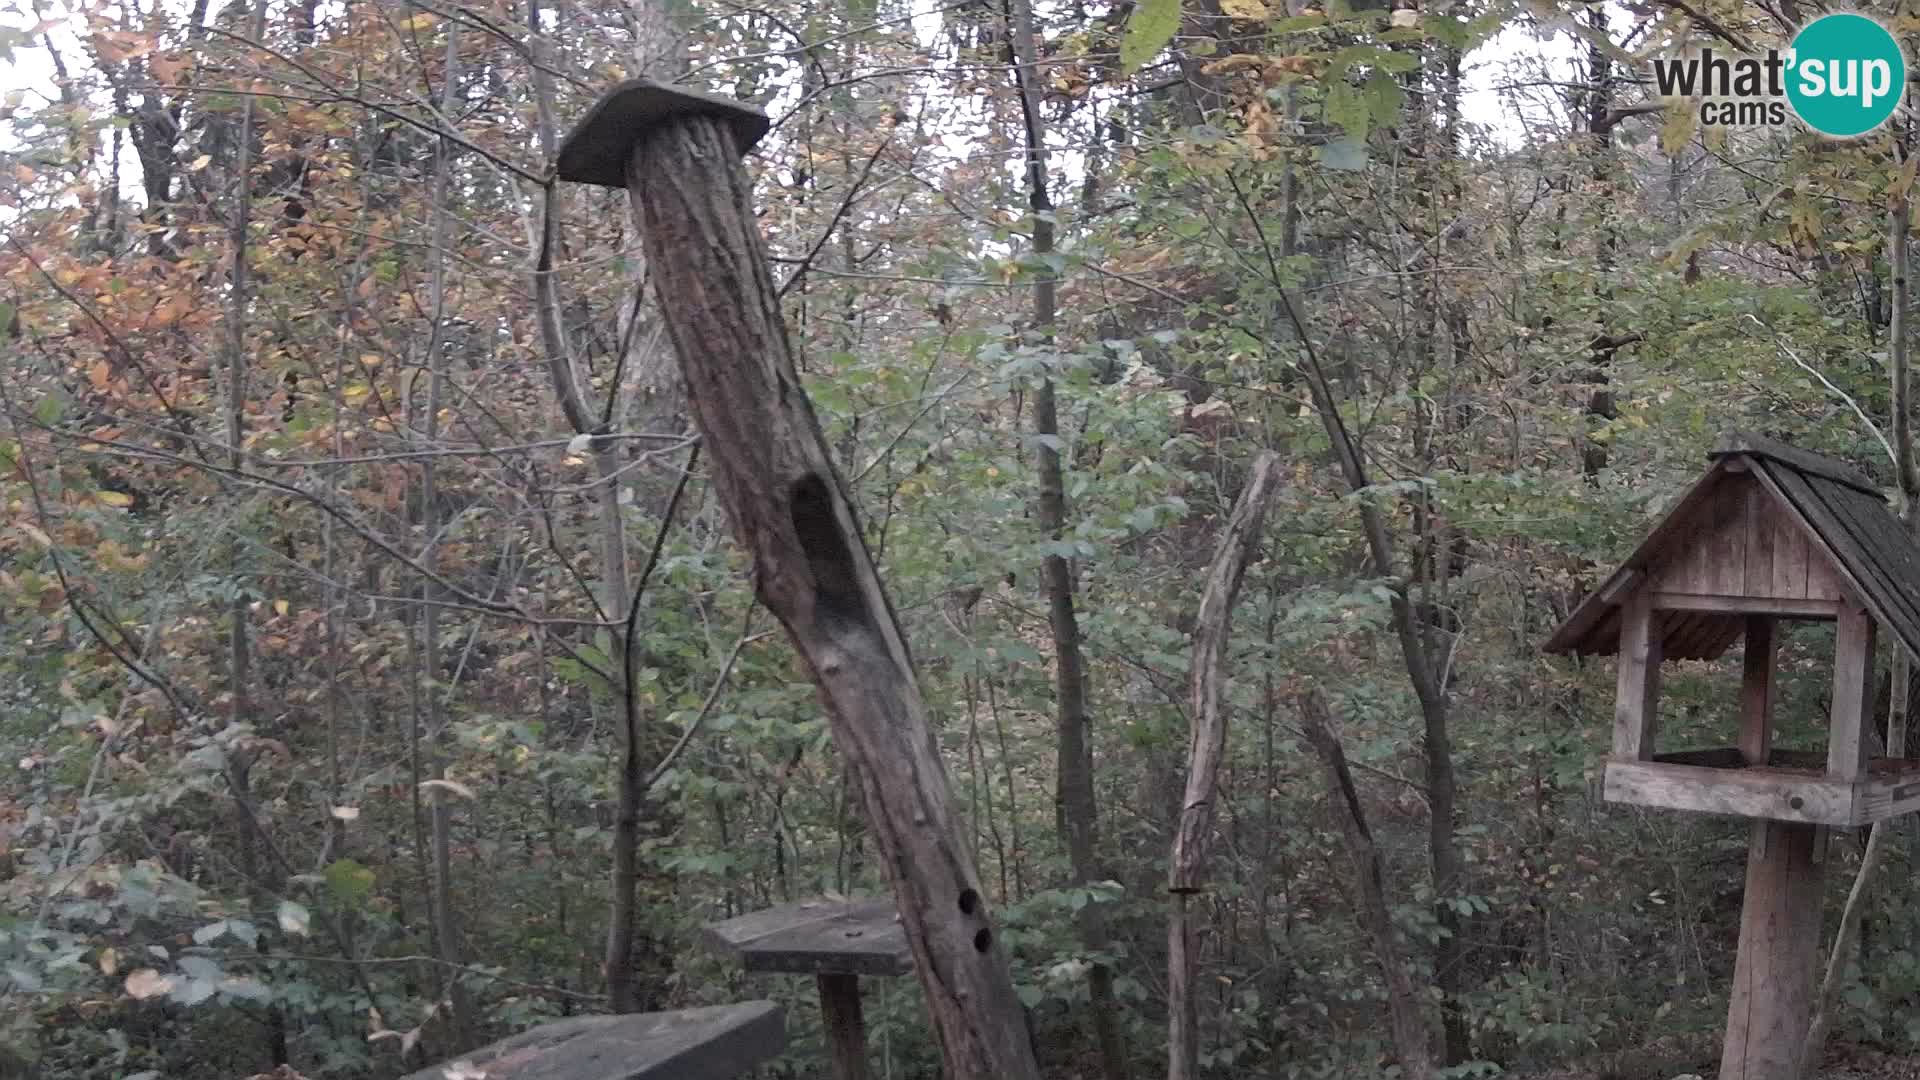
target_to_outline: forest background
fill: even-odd
[[[810,983],[742,975],[699,942],[703,923],[794,899],[885,893],[886,882],[806,673],[763,610],[707,481],[623,193],[551,181],[556,140],[604,87],[641,72],[766,104],[776,127],[746,161],[802,372],[914,649],[955,802],[1048,1077],[1160,1075],[1169,1061],[1168,855],[1187,777],[1197,587],[1260,453],[1274,452],[1278,482],[1221,656],[1226,734],[1198,921],[1196,1077],[1358,1077],[1414,1065],[1383,1019],[1411,1007],[1457,1074],[1556,1068],[1662,1077],[1712,1060],[1733,953],[1747,833],[1739,822],[1604,807],[1594,782],[1611,715],[1612,665],[1539,656],[1538,645],[1694,473],[1720,431],[1747,428],[1850,460],[1903,501],[1906,195],[1914,177],[1908,117],[1850,143],[1789,129],[1720,130],[1652,97],[1647,58],[1706,42],[1744,50],[1784,40],[1808,13],[1789,0],[1394,0],[1389,8],[1290,0],[701,0],[426,2],[3,0],[0,13],[0,745],[0,1068],[53,1077],[243,1076],[285,1063],[310,1078],[394,1076],[554,1016],[782,998],[793,1042],[772,1076],[824,1076]],[[1896,835],[1835,981],[1837,1041],[1901,1055],[1920,1043],[1920,918],[1904,896],[1910,844]],[[868,985],[876,1070],[934,1077],[939,1055],[910,979]],[[1783,739],[1819,745],[1832,630],[1808,625],[1781,643]],[[1676,745],[1730,728],[1739,657],[1671,671],[1662,720]],[[1329,746],[1348,762],[1356,800],[1328,800]],[[1828,880],[1837,914],[1861,852],[1851,845]]]

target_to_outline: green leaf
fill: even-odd
[[[1321,164],[1328,169],[1347,171],[1358,171],[1366,168],[1368,156],[1366,139],[1349,136],[1333,140],[1320,147],[1319,155]]]
[[[1131,14],[1119,51],[1123,72],[1130,74],[1158,53],[1171,41],[1179,26],[1180,12],[1180,0],[1142,0]]]
[[[1328,90],[1323,105],[1323,114],[1326,121],[1342,129],[1349,138],[1364,138],[1369,128],[1370,109],[1368,103],[1361,95],[1358,89],[1344,80],[1333,84]]]

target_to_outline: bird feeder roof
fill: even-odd
[[[1757,610],[1732,601],[1778,601],[1772,613],[1819,618],[1823,596],[1842,595],[1861,605],[1914,658],[1920,661],[1920,550],[1872,482],[1841,461],[1752,434],[1728,434],[1710,454],[1711,467],[1660,520],[1625,562],[1581,604],[1543,646],[1546,652],[1610,656],[1619,650],[1621,603],[1636,590],[1670,588],[1677,576],[1689,593],[1711,593],[1729,601],[1726,611],[1696,610],[1673,612],[1659,623],[1664,656],[1677,659],[1716,658],[1741,638],[1746,613]]]

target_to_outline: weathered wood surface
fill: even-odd
[[[783,625],[819,688],[837,746],[857,768],[866,820],[889,874],[931,1018],[952,1080],[1038,1080],[1025,1021],[975,868],[954,826],[947,779],[914,674],[910,653],[795,367],[734,131],[711,115],[683,115],[648,128],[606,134],[630,139],[626,182],[647,251],[661,312],[682,371],[714,486],[741,543],[751,555],[756,595]]]
[[[1745,621],[1742,683],[1738,743],[1743,764],[1762,765],[1767,762],[1772,743],[1774,683],[1776,645],[1773,619],[1762,615],[1749,615]]]
[[[786,1042],[782,1007],[768,1000],[738,1004],[656,1013],[583,1017],[547,1023],[454,1060],[410,1074],[405,1080],[731,1080],[780,1053]]]
[[[1622,609],[1622,627],[1617,674],[1615,717],[1613,735],[1613,757],[1623,760],[1644,760],[1653,756],[1656,737],[1663,637],[1658,625],[1664,617],[1651,610],[1649,593],[1643,589],[1630,594]]]
[[[1815,775],[1770,772],[1757,769],[1731,769],[1615,759],[1606,762],[1603,790],[1606,801],[1660,808],[1811,824],[1852,825],[1854,794],[1851,782]]]
[[[1192,638],[1190,669],[1190,737],[1187,776],[1170,856],[1170,906],[1168,932],[1169,1080],[1187,1080],[1196,1075],[1199,1050],[1198,932],[1191,922],[1190,896],[1201,891],[1212,830],[1219,769],[1226,750],[1228,727],[1223,703],[1226,655],[1232,613],[1247,568],[1256,551],[1268,505],[1279,485],[1280,457],[1268,451],[1260,455],[1218,541],[1205,580]]]
[[[857,976],[849,974],[821,974],[816,977],[825,1034],[834,1080],[869,1080],[871,1073],[867,1059],[864,1019]]]
[[[1818,846],[1825,842],[1825,830],[1813,825],[1755,822],[1750,850],[1737,958],[1720,1072],[1720,1080],[1798,1080],[1799,1058],[1814,1007],[1814,991],[1821,939],[1821,887],[1825,860],[1819,857]]]
[[[1766,767],[1746,768],[1740,748],[1722,747],[1660,754],[1650,761],[1608,761],[1605,767],[1604,796],[1607,801],[1659,808],[1791,822],[1857,827],[1920,810],[1920,762],[1883,758],[1871,759],[1862,775],[1851,781],[1825,775],[1826,759],[1821,753],[1771,749]]]
[[[845,900],[813,899],[748,914],[705,927],[705,936],[714,947],[741,956],[745,970],[759,972],[896,976],[913,972],[913,955],[893,903],[887,900]]]
[[[1863,609],[1853,608],[1841,614],[1836,629],[1828,743],[1827,773],[1849,781],[1864,772],[1869,754],[1866,726],[1872,693],[1876,626],[1872,616]]]
[[[715,117],[731,129],[738,152],[744,154],[770,129],[771,120],[763,110],[735,99],[643,78],[623,81],[601,95],[569,132],[559,147],[555,162],[558,179],[621,189],[627,185],[627,169],[637,133],[693,112]]]

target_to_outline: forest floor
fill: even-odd
[[[1718,1046],[1709,1048],[1699,1040],[1675,1040],[1669,1044],[1648,1046],[1639,1051],[1580,1062],[1569,1068],[1528,1075],[1523,1080],[1704,1080],[1712,1080],[1717,1071]],[[1813,1080],[1920,1080],[1920,1057],[1894,1055],[1850,1046],[1833,1047]]]

